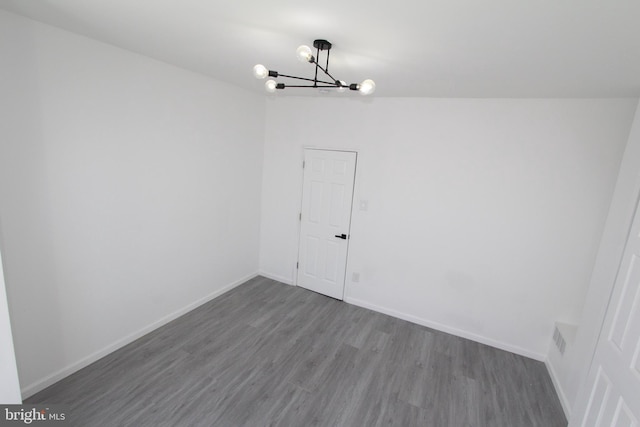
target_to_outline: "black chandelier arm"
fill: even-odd
[[[317,63],[317,59],[316,61],[314,61],[316,66],[315,69],[315,74],[314,79],[315,83],[314,86],[317,86],[318,78],[318,72],[319,64]],[[318,44],[316,58],[320,59],[319,58],[320,46]]]
[[[278,76],[281,77],[289,78],[307,81],[318,83],[322,83],[335,85],[336,84],[335,82],[331,82],[319,80],[315,80],[313,79],[300,77],[288,75],[283,74],[279,73]]]
[[[327,50],[327,55],[325,69],[323,71],[326,73],[328,73],[328,69],[329,61],[330,50]]]
[[[339,88],[342,86],[338,86],[334,84],[316,85],[287,85],[282,83],[278,84],[283,86],[284,87],[279,87],[279,89],[290,88]],[[344,86],[345,90],[348,87]]]
[[[325,74],[333,80],[336,85],[338,81],[338,80],[331,75],[328,71],[328,70],[324,68],[316,62],[316,67],[321,69]],[[317,70],[316,71],[317,73]]]

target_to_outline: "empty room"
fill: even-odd
[[[99,426],[397,426],[473,427],[640,426],[640,42],[640,3],[622,0],[608,2],[410,1],[403,2],[173,1],[0,0],[0,424]]]

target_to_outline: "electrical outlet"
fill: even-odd
[[[358,274],[360,273],[355,272],[353,273],[352,274],[352,282],[359,282],[360,275]]]

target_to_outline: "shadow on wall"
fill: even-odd
[[[3,48],[3,56],[7,59],[6,66],[2,66],[0,114],[3,118],[2,138],[0,142],[0,247],[3,252],[7,295],[21,383],[27,385],[51,370],[43,364],[64,358],[60,343],[65,340],[61,325],[60,293],[52,222],[51,195],[48,174],[49,169],[40,89],[38,83],[40,69],[37,56],[37,49],[31,25],[12,28],[14,21],[3,22],[0,14],[0,39],[11,40],[11,44]],[[3,36],[3,29],[12,31],[12,37]],[[40,360],[43,354],[47,355],[47,361]],[[16,31],[20,32],[19,40],[14,36]],[[27,372],[26,366],[32,367]]]

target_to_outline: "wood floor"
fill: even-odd
[[[222,426],[396,426],[475,427],[566,426],[566,420],[544,364],[539,362],[331,299],[300,288],[257,277],[31,397],[26,403],[67,404],[70,408],[69,415],[76,426]]]

